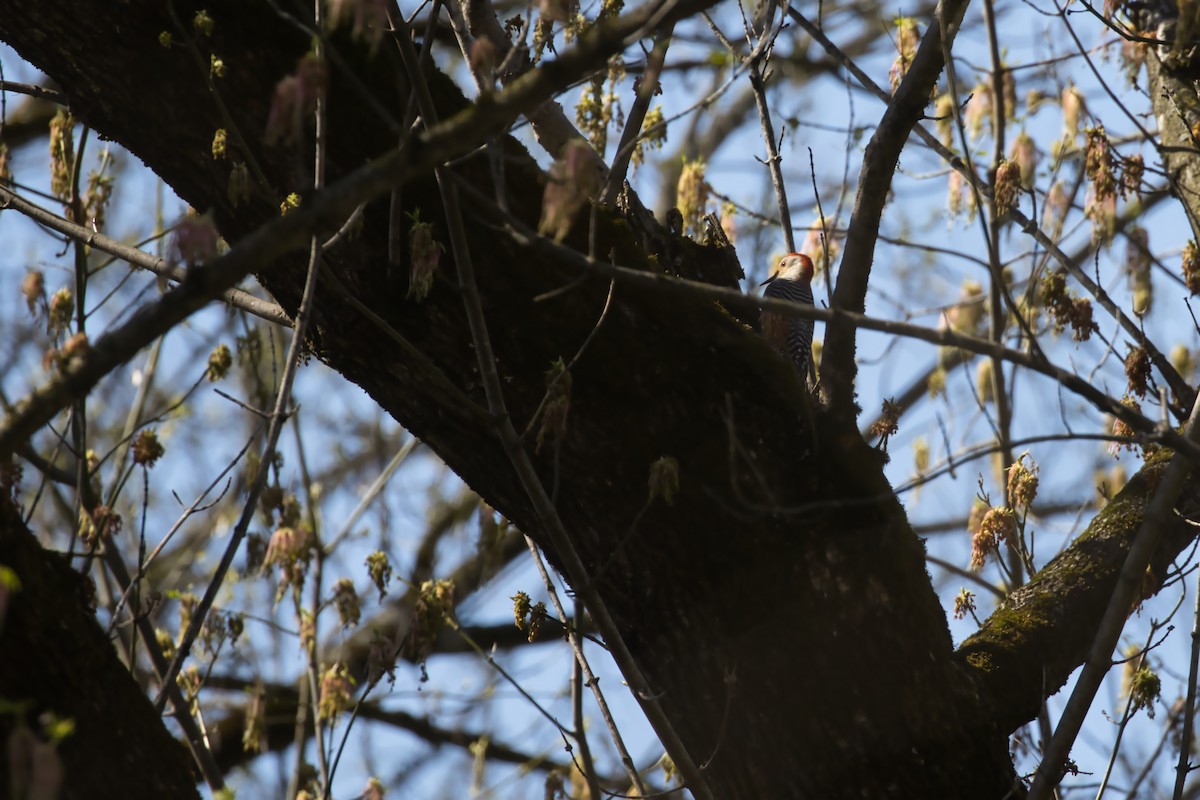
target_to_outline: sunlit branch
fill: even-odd
[[[1112,654],[1140,589],[1149,562],[1174,513],[1174,507],[1193,466],[1177,452],[1171,459],[1147,506],[1140,526],[1126,558],[1105,613],[1098,627],[1086,661],[1036,772],[1029,794],[1030,800],[1044,800],[1059,782],[1062,768],[1100,685],[1112,666]],[[1188,442],[1195,443],[1200,439],[1200,396],[1194,403],[1184,434]]]

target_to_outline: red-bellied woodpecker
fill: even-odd
[[[803,379],[807,380],[812,348],[814,320],[784,314],[773,310],[763,309],[760,318],[762,333],[767,342],[795,364]],[[814,273],[813,261],[805,254],[790,253],[782,257],[765,284],[764,297],[813,306],[811,283]]]

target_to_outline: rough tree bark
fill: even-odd
[[[17,572],[22,588],[10,594],[4,610],[0,612],[0,697],[14,703],[27,704],[25,719],[32,726],[45,711],[74,722],[74,732],[58,746],[64,766],[64,794],[70,797],[112,796],[116,792],[129,798],[198,797],[189,754],[180,742],[173,738],[97,623],[92,606],[95,591],[64,557],[44,551],[23,524],[17,505],[6,492],[0,493],[0,563]],[[7,796],[10,786],[11,754],[6,752],[0,763],[0,785]],[[8,713],[0,722],[0,734],[7,742],[12,722]]]
[[[1122,495],[1128,513],[1105,521],[1101,539],[1085,537],[1063,557],[1079,567],[1016,597],[958,654],[924,566],[924,551],[882,474],[882,456],[863,442],[846,415],[804,414],[796,375],[740,320],[711,302],[617,283],[613,308],[574,372],[565,435],[531,451],[544,482],[557,485],[556,509],[635,656],[716,797],[1007,797],[1015,789],[1006,736],[1034,714],[1045,691],[1055,691],[1086,652],[1087,641],[1153,480],[1134,480]],[[275,82],[293,71],[309,40],[264,4],[223,1],[204,4],[217,26],[211,38],[198,38],[203,70],[182,46],[159,47],[159,32],[183,36],[159,0],[118,3],[10,0],[0,18],[0,37],[62,86],[78,119],[130,149],[198,210],[212,210],[231,244],[277,213],[281,195],[306,191],[305,169],[296,150],[261,143]],[[493,432],[452,267],[444,265],[427,300],[407,300],[407,267],[388,269],[386,196],[368,206],[359,236],[327,254],[340,286],[320,285],[311,350],[354,383],[439,454],[474,490],[554,553]],[[542,301],[534,299],[581,278],[563,263],[504,234],[491,208],[465,196],[471,250],[511,415],[521,431],[542,399],[551,362],[572,356],[597,322],[609,283],[593,276]],[[400,62],[386,45],[372,59],[362,47],[337,39],[333,44],[362,82],[355,87],[334,67],[330,95],[330,182],[397,143],[358,92],[364,90],[400,119],[409,89]],[[596,251],[624,265],[736,287],[740,272],[730,249],[678,239],[639,218],[601,211]],[[536,227],[544,176],[513,140],[504,140],[506,193],[521,222]],[[44,638],[9,621],[0,648],[26,652],[22,682],[0,669],[0,694],[45,697],[32,666],[54,657]],[[211,157],[213,131],[227,126],[204,80],[209,52],[224,58],[227,74],[216,85],[240,135],[227,162]],[[234,208],[226,194],[231,163],[252,156],[262,165],[272,188]],[[303,281],[303,257],[262,266],[258,277],[286,308],[295,309]],[[447,235],[431,163],[426,177],[401,187],[403,206]],[[664,455],[678,460],[680,486],[673,503],[649,496],[649,466]],[[69,714],[82,703],[105,704],[115,718],[137,709],[82,686],[78,696],[42,700]],[[453,171],[490,198],[495,193],[486,157],[477,153],[454,164]],[[348,290],[416,348],[415,357],[349,305]],[[443,116],[466,106],[448,79],[430,74]],[[68,664],[128,681],[115,656]],[[60,585],[30,582],[26,599],[64,602]],[[110,755],[135,775],[145,748]],[[587,220],[580,220],[565,244],[587,252]],[[67,759],[76,797],[92,783]],[[175,2],[178,20],[189,21],[198,4]],[[26,535],[6,516],[5,540]],[[1061,592],[1072,585],[1089,590],[1077,601]]]
[[[1198,158],[1197,125],[1200,121],[1200,94],[1197,90],[1196,78],[1200,71],[1192,43],[1196,37],[1196,21],[1179,22],[1179,9],[1174,3],[1148,2],[1137,7],[1135,14],[1139,29],[1163,44],[1142,43],[1133,45],[1134,51],[1143,59],[1150,87],[1149,94],[1157,123],[1160,146],[1159,154],[1171,177],[1173,193],[1187,212],[1193,238],[1200,242],[1200,158]],[[1173,45],[1176,39],[1185,44]]]

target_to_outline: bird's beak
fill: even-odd
[[[764,286],[774,281],[778,277],[778,273],[777,271],[774,273],[760,284],[760,286]]]

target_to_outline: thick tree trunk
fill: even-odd
[[[881,459],[843,419],[805,408],[797,376],[743,323],[709,301],[617,284],[612,308],[573,373],[565,436],[530,448],[544,482],[557,486],[556,507],[593,580],[665,710],[717,797],[1006,797],[1014,786],[1006,735],[1035,709],[1041,686],[1016,698],[992,690],[992,673],[970,658],[955,657],[942,610],[924,568],[923,551],[883,476]],[[212,209],[231,244],[277,213],[281,195],[305,191],[307,155],[261,143],[275,82],[294,70],[308,40],[262,3],[207,2],[216,32],[198,40],[203,70],[183,46],[159,47],[161,30],[183,37],[158,0],[84,4],[62,0],[11,0],[0,20],[0,37],[62,84],[79,119],[132,150],[198,210]],[[359,235],[327,254],[339,285],[320,284],[311,348],[435,450],[475,490],[555,554],[492,429],[452,265],[444,264],[427,300],[406,298],[408,265],[388,267],[388,197],[368,205]],[[464,196],[471,249],[510,412],[519,431],[529,423],[545,391],[544,374],[556,359],[570,360],[596,325],[609,287],[604,279],[581,277],[560,261],[503,234],[495,209],[468,192]],[[360,91],[401,119],[407,104],[407,81],[387,42],[375,57],[340,39],[333,44],[362,83],[353,87],[339,67],[332,68],[329,149],[330,181],[397,144]],[[606,210],[599,214],[597,250],[628,266],[736,286],[740,274],[731,249],[679,240],[635,215],[626,220]],[[518,144],[503,141],[509,206],[526,226],[536,226],[544,176]],[[252,157],[262,166],[272,189],[235,208],[226,195],[231,164]],[[431,166],[428,177],[399,188],[403,207],[447,233]],[[259,277],[286,308],[295,308],[304,278],[300,255],[262,270]],[[679,494],[670,502],[647,491],[649,466],[664,455],[679,463]],[[474,155],[454,165],[453,172],[488,198],[495,196],[486,156]],[[227,75],[215,84],[232,119],[225,119],[205,82],[209,54],[224,58]],[[430,74],[443,115],[465,106],[448,79]],[[405,348],[346,302],[348,290],[416,349]],[[229,161],[210,155],[214,132],[233,123]],[[120,671],[115,657],[77,669]],[[585,223],[565,243],[586,251]],[[189,21],[195,7],[178,1],[178,17]],[[999,697],[1011,713],[996,716]]]
[[[72,798],[124,797],[153,799],[198,797],[188,751],[170,735],[143,690],[116,656],[113,644],[98,625],[88,597],[95,592],[65,558],[42,549],[22,521],[17,506],[7,494],[0,491],[0,564],[15,572],[21,587],[7,593],[7,603],[0,603],[0,700],[23,708],[20,723],[41,735],[41,720],[45,714],[73,723],[73,731],[56,747],[63,764],[61,772],[63,797]],[[10,787],[26,789],[28,782],[9,783],[19,765],[9,762],[14,753],[6,749],[0,760],[0,786],[6,797]],[[7,744],[18,718],[7,709],[0,717],[0,739]]]
[[[1131,44],[1131,50],[1143,59],[1149,85],[1148,95],[1152,103],[1161,148],[1160,155],[1171,179],[1173,193],[1186,211],[1194,240],[1200,242],[1200,149],[1197,143],[1197,135],[1200,131],[1200,97],[1196,81],[1200,71],[1192,44],[1198,34],[1193,26],[1179,24],[1179,7],[1176,3],[1156,1],[1138,5],[1135,16],[1139,29],[1149,36],[1165,42],[1182,41],[1181,46],[1140,44]]]

